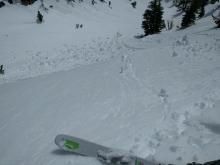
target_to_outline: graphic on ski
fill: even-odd
[[[117,149],[115,149],[107,147],[79,138],[67,135],[64,135],[60,134],[62,135],[57,135],[55,139],[55,144],[64,151],[73,152],[73,153],[85,156],[94,157],[103,162],[108,164],[127,165],[158,165],[158,163],[155,163],[139,157],[130,154],[130,153]]]
[[[66,147],[70,150],[74,151],[75,150],[79,148],[79,143],[73,141],[67,140],[65,140],[64,145]]]

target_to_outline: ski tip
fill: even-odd
[[[69,135],[59,134],[61,135],[57,135],[55,138],[55,143],[60,149],[71,152],[76,152],[76,149],[77,151],[80,147],[80,143],[76,141],[74,137],[68,136]]]
[[[65,135],[60,134],[56,136],[54,141],[56,145],[60,146],[59,145],[59,142],[62,141],[62,137]]]

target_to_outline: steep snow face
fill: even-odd
[[[99,3],[93,6],[89,0],[82,3],[74,3],[74,6],[63,1],[58,2],[50,0],[45,2],[45,6],[50,10],[46,12],[40,7],[40,2],[36,2],[33,6],[26,7],[18,5],[9,5],[1,9],[0,13],[1,25],[0,29],[1,41],[1,52],[0,61],[4,64],[7,69],[7,74],[0,80],[1,82],[17,80],[18,79],[31,77],[65,69],[69,69],[73,68],[77,65],[81,65],[87,63],[93,63],[96,59],[101,57],[104,51],[114,51],[112,45],[116,44],[115,41],[115,36],[117,32],[128,35],[133,35],[142,29],[140,27],[142,16],[141,17],[142,9],[138,10],[131,7],[130,2],[124,1],[112,1],[111,8],[109,7],[107,3]],[[44,24],[36,24],[37,10],[40,10],[44,17]],[[102,44],[107,45],[105,50],[99,50]],[[82,24],[82,28],[76,29],[76,24]],[[139,8],[143,8],[140,3]],[[51,4],[54,8],[50,8]]]
[[[3,7],[0,11],[1,26],[0,35],[0,61],[4,66],[6,75],[0,75],[0,135],[0,164],[9,165],[14,164],[33,165],[49,164],[58,165],[62,164],[69,165],[100,165],[101,163],[94,159],[77,156],[59,151],[54,144],[54,139],[57,134],[62,133],[76,136],[111,147],[123,149],[132,153],[151,160],[166,163],[184,164],[191,161],[198,161],[203,162],[219,158],[220,148],[220,124],[219,120],[220,96],[220,55],[220,31],[212,28],[214,24],[209,17],[199,20],[195,26],[182,31],[169,31],[137,40],[133,36],[141,33],[140,24],[145,1],[138,2],[137,9],[133,9],[127,0],[112,1],[112,9],[106,4],[99,3],[93,7],[88,0],[73,7],[63,2],[47,1],[44,6],[53,5],[53,9],[49,9],[48,13],[43,12],[45,22],[39,25],[34,22],[40,4],[36,3],[32,6],[24,7],[19,5]],[[168,17],[172,16],[173,9],[164,8]],[[76,24],[83,24],[83,28],[76,29]]]
[[[72,5],[65,2],[67,1],[54,1],[50,0],[46,1],[44,6],[50,10],[44,11],[39,2],[35,2],[33,6],[8,5],[0,10],[1,25],[0,30],[1,53],[0,60],[7,70],[7,74],[0,79],[0,83],[8,82],[58,71],[71,69],[77,66],[96,62],[96,61],[109,59],[105,54],[110,54],[107,52],[112,51],[111,56],[117,55],[118,51],[114,49],[117,44],[116,40],[119,35],[132,36],[143,33],[141,27],[142,15],[148,4],[147,1],[139,1],[135,10],[131,5],[131,2],[126,0],[116,1],[112,0],[111,9],[108,4],[99,2],[93,6],[90,1],[85,1],[82,3],[77,2]],[[37,10],[40,10],[44,17],[44,24],[36,24]],[[165,11],[170,16],[174,9]],[[77,29],[76,24],[82,25],[82,28]],[[105,47],[100,49],[103,44]],[[51,8],[48,6],[54,6]]]

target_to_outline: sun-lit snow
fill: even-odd
[[[137,9],[132,8],[129,0],[112,0],[112,10],[107,3],[99,3],[92,7],[89,1],[67,5],[65,1],[57,1],[47,0],[44,5],[49,8],[48,13],[41,10],[45,20],[43,24],[36,24],[36,17],[40,4],[39,2],[27,7],[19,5],[8,5],[0,9],[0,64],[4,65],[5,74],[0,76],[0,164],[7,165],[17,164],[22,165],[53,165],[100,165],[101,163],[95,159],[83,157],[61,152],[54,143],[55,136],[60,133],[72,135],[82,138],[110,147],[119,148],[144,158],[164,163],[183,164],[194,161],[204,162],[220,158],[220,124],[219,120],[220,112],[220,30],[213,28],[215,25],[210,15],[197,21],[195,25],[184,30],[176,30],[181,18],[172,16],[176,14],[176,8],[172,8],[170,3],[163,3],[165,11],[164,18],[168,20],[173,20],[175,25],[174,29],[140,39],[133,37],[143,33],[141,27],[142,15],[147,6],[147,1],[142,0],[137,3]],[[207,13],[213,11],[213,6],[207,6]],[[76,29],[76,24],[83,24],[82,28]],[[220,6],[217,2],[215,7]],[[53,8],[48,7],[53,4]]]

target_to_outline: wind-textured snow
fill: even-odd
[[[98,160],[61,152],[54,143],[55,136],[60,133],[72,135],[82,138],[107,146],[121,149],[150,160],[165,163],[183,164],[194,161],[204,162],[220,158],[220,64],[220,30],[212,28],[215,26],[210,16],[198,20],[195,25],[185,30],[176,31],[175,29],[136,40],[135,35],[142,34],[141,25],[142,15],[147,6],[147,1],[138,1],[137,9],[133,9],[128,0],[112,0],[112,10],[107,3],[99,3],[93,6],[87,1],[71,6],[62,1],[47,1],[44,5],[50,9],[47,13],[42,11],[45,20],[43,24],[35,24],[36,15],[40,3],[38,2],[30,6],[8,5],[0,9],[0,64],[4,64],[5,74],[0,76],[0,164],[7,165],[43,165],[101,165]],[[175,8],[170,8],[170,3],[164,3],[166,20],[173,20],[176,26],[180,21],[180,17],[172,17],[176,12]],[[83,24],[83,28],[75,29],[76,24]],[[214,7],[208,6],[206,12],[212,11]],[[49,8],[51,4],[54,8]]]

